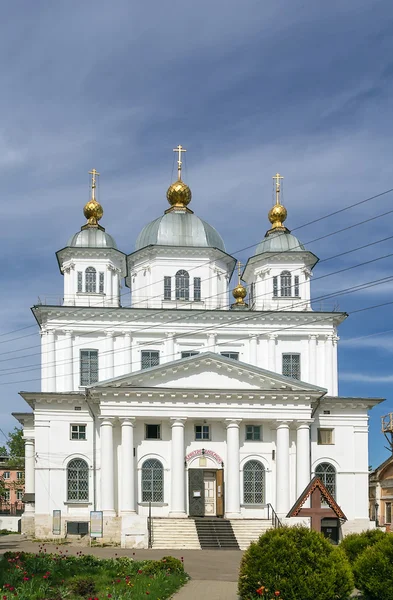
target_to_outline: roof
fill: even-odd
[[[100,228],[92,227],[86,227],[72,236],[67,243],[67,247],[77,247],[100,248],[110,248],[117,249],[116,243],[113,237]]]
[[[298,516],[301,511],[304,504],[317,488],[320,490],[322,496],[330,508],[335,513],[338,518],[347,520],[345,515],[333,497],[319,478],[316,475],[310,482],[288,513],[287,518]]]
[[[307,250],[302,243],[293,235],[285,231],[278,231],[270,233],[260,242],[255,251],[255,255],[257,255],[266,252],[303,252]]]

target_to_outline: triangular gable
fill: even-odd
[[[149,387],[184,387],[206,389],[257,389],[293,392],[306,392],[319,397],[326,393],[325,389],[300,381],[236,360],[231,359],[212,352],[205,352],[197,355],[173,361],[94,384],[90,388],[98,391],[102,388]]]
[[[337,518],[347,520],[345,515],[333,497],[319,478],[315,476],[304,490],[287,515],[287,518],[299,516],[300,513],[305,503],[312,495],[318,489],[331,510],[336,514]]]

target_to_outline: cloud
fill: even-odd
[[[362,373],[352,372],[344,372],[340,374],[340,380],[343,381],[348,382],[367,383],[372,384],[389,383],[393,382],[393,375],[369,375]]]

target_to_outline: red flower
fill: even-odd
[[[23,579],[24,581],[28,581],[30,579],[28,577],[24,577]]]
[[[140,568],[137,572],[138,574],[142,574],[143,572]]]
[[[265,589],[265,586],[262,586],[256,590],[256,593],[261,596],[263,593]]]
[[[280,596],[280,591],[275,591],[275,593],[274,593],[276,597]]]
[[[5,595],[3,595],[3,600],[7,600],[7,596]]]

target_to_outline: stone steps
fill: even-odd
[[[155,549],[201,549],[194,519],[154,518],[152,518],[152,547]]]
[[[252,541],[256,541],[259,537],[269,529],[272,528],[271,520],[263,519],[232,519],[231,521],[232,528],[240,549],[244,550],[248,548]]]
[[[239,549],[238,544],[229,520],[220,518],[196,518],[195,522],[199,540],[202,549]]]

